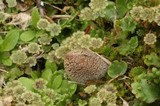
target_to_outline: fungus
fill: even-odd
[[[73,50],[67,53],[65,58],[64,61],[64,65],[66,73],[71,80],[75,81],[80,84],[85,84],[88,82],[86,81],[97,80],[105,76],[108,67],[111,63],[108,60],[96,53],[88,49],[76,49],[78,50]]]

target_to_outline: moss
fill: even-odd
[[[13,52],[11,56],[12,57],[10,57],[14,64],[15,63],[20,65],[26,62],[25,60],[27,59],[27,56],[25,52],[19,50],[14,52]]]
[[[39,45],[36,43],[30,43],[28,46],[28,52],[34,54],[39,54],[39,53],[41,49],[40,50],[40,45]]]
[[[57,36],[61,33],[61,26],[55,23],[51,23],[53,24],[49,24],[47,28],[45,29],[50,32],[50,34],[52,37]]]
[[[40,19],[37,24],[37,26],[39,29],[43,29],[43,30],[47,28],[50,23],[49,23],[47,19]]]

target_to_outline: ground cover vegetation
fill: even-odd
[[[159,106],[160,104],[160,19],[160,0],[0,0],[0,106]]]

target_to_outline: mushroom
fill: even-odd
[[[110,61],[96,53],[88,49],[75,49],[77,50],[73,50],[67,53],[65,58],[64,61],[64,66],[66,73],[71,80],[74,81],[75,81],[80,84],[85,84],[88,82],[86,81],[97,80],[105,76],[108,66],[111,64]]]

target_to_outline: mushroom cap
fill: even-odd
[[[67,53],[65,58],[64,61],[64,66],[66,73],[71,80],[75,81],[80,84],[86,84],[87,82],[87,81],[100,79],[101,78],[105,76],[107,69],[109,65],[104,59],[106,59],[96,53],[90,50],[86,49],[75,49],[77,50],[73,50]]]

